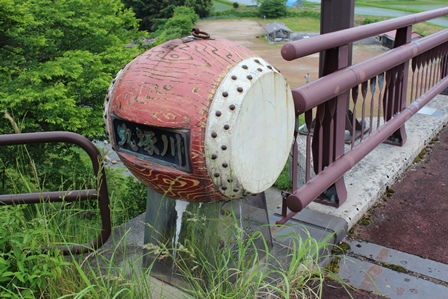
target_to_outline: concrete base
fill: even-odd
[[[148,187],[147,207],[145,221],[144,249],[143,268],[151,268],[151,275],[161,280],[181,288],[186,287],[182,273],[183,268],[190,269],[208,264],[215,265],[217,255],[223,247],[232,250],[233,258],[231,263],[239,263],[241,259],[252,256],[252,252],[256,250],[262,258],[265,244],[272,248],[272,237],[268,222],[266,199],[264,193],[236,200],[225,202],[199,203],[177,200],[161,195]],[[243,247],[247,247],[245,257],[239,256],[238,252],[240,241]],[[249,240],[257,231],[264,237],[255,239],[249,244]],[[196,254],[201,251],[201,258]]]

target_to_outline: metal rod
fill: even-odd
[[[284,45],[281,50],[281,54],[284,59],[289,61],[315,53],[328,49],[337,47],[366,38],[381,34],[385,32],[394,30],[436,18],[448,15],[448,7],[415,14],[374,23],[333,32],[313,37],[312,38],[289,42]]]
[[[432,35],[399,47],[365,61],[341,70],[337,71],[303,86],[292,90],[294,100],[295,108],[300,114],[314,107],[323,103],[332,98],[344,93],[354,86],[361,84],[365,81],[381,73],[405,62],[432,48],[444,43],[448,40],[448,28]]]
[[[96,189],[90,189],[86,190],[80,190],[62,191],[48,192],[32,193],[18,194],[0,195],[0,203],[8,205],[17,204],[31,204],[49,202],[71,202],[79,200],[94,200],[99,198],[98,193]]]

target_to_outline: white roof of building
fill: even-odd
[[[267,24],[265,27],[266,31],[269,33],[275,32],[281,30],[289,32],[293,32],[283,23],[279,22],[274,22]]]

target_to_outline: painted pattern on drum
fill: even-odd
[[[180,198],[192,202],[208,202],[224,200],[225,198],[217,191],[212,182],[208,182],[207,177],[200,177],[196,175],[188,174],[165,167],[161,165],[147,164],[139,161],[139,166],[132,162],[133,158],[127,155],[128,154],[119,153],[119,155],[126,167],[141,181],[146,185],[152,188],[162,194],[174,198]]]
[[[112,89],[106,114],[114,117],[108,117],[107,123],[108,130],[112,129],[111,118],[117,118],[139,124],[160,127],[190,129],[190,157],[193,170],[191,174],[186,173],[123,153],[119,153],[120,157],[133,174],[145,183],[161,193],[168,192],[172,198],[206,202],[227,199],[214,185],[207,170],[203,140],[211,101],[222,79],[232,67],[243,59],[254,56],[253,52],[232,42],[224,40],[205,40],[183,43],[179,40],[175,40],[151,49],[135,59],[124,68],[121,76]],[[112,135],[110,134],[111,144],[117,144]]]

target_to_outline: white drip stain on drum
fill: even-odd
[[[176,257],[176,250],[178,246],[179,238],[182,226],[182,221],[183,215],[189,203],[189,202],[181,200],[176,200],[175,203],[175,209],[177,213],[176,224],[175,238],[173,241],[173,254],[174,260]]]

